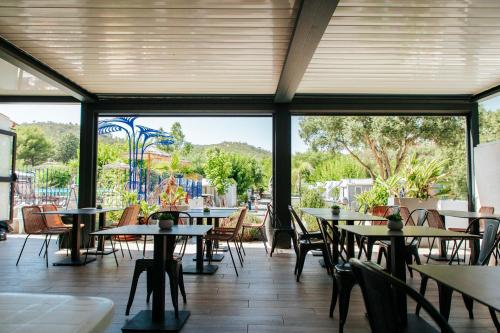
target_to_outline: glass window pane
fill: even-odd
[[[10,193],[10,183],[0,183],[0,221],[4,221],[9,219],[10,209],[10,203],[9,199]]]
[[[10,136],[0,134],[0,156],[3,156],[0,159],[0,177],[9,177],[11,174],[12,162],[11,158],[12,154],[12,142],[13,138]]]

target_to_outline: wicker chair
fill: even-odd
[[[119,221],[111,224],[111,225],[105,227],[104,229],[119,227],[129,225],[134,225],[138,223],[138,216],[140,208],[139,205],[130,205],[124,209]],[[113,236],[114,240],[118,241],[120,246],[121,253],[124,258],[124,253],[123,248],[121,243],[125,242],[127,247],[130,258],[132,259],[132,256],[128,242],[131,241],[135,241],[138,251],[140,251],[139,245],[137,241],[140,237],[125,235],[116,235],[118,236]]]
[[[210,234],[208,234],[204,237],[206,242],[211,242],[218,241],[220,242],[225,241],[227,245],[232,261],[235,271],[237,276],[239,276],[231,249],[230,242],[234,243],[238,257],[240,261],[241,266],[243,266],[243,258],[238,245],[239,239],[239,234],[246,216],[247,208],[245,207],[240,210],[240,214],[237,222],[235,227],[228,231],[226,231],[222,228],[219,229]],[[206,245],[209,253],[209,261],[211,260],[213,252],[213,246]]]
[[[243,236],[245,232],[245,229],[253,229],[258,231],[262,239],[265,249],[266,253],[268,253],[267,243],[265,229],[265,223],[269,216],[270,219],[270,214],[269,203],[264,216],[264,217],[261,223],[256,224],[252,223],[244,223],[242,226],[242,230],[240,240],[240,247],[242,250],[244,255],[246,255],[242,242]]]
[[[19,262],[28,239],[32,235],[45,235],[44,245],[45,251],[46,267],[48,267],[48,247],[50,240],[53,235],[63,235],[69,233],[70,229],[68,228],[49,228],[45,219],[45,215],[37,214],[43,212],[39,206],[24,206],[22,209],[22,215],[23,219],[24,229],[27,234],[18,258],[16,262],[16,267]]]

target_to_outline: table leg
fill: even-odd
[[[196,261],[195,265],[191,264],[187,265],[183,269],[184,274],[213,274],[217,271],[218,267],[217,265],[207,264],[206,266],[204,263],[203,239],[202,236],[197,236],[196,239],[197,247],[195,261]],[[203,218],[196,218],[197,225],[203,225]]]
[[[118,249],[112,250],[113,249],[107,250],[105,250],[105,237],[98,237],[98,241],[96,250],[90,251],[89,251],[88,255],[108,255],[113,253],[114,252],[118,251]],[[98,218],[98,226],[99,230],[103,230],[105,226],[106,222],[106,212],[100,212]],[[95,231],[95,223],[93,223],[92,222],[91,231]],[[94,242],[90,243],[89,247],[93,247],[93,243]]]
[[[355,257],[355,238],[353,233],[349,232],[348,232],[346,237],[347,239],[347,252],[348,260]],[[354,221],[350,220],[345,222],[348,225],[354,225]]]
[[[452,293],[454,291],[450,288],[440,283],[438,283],[439,302],[440,312],[443,317],[448,321],[449,317],[451,304]]]
[[[405,243],[404,237],[391,237],[391,275],[401,280],[401,281],[406,282]],[[406,295],[401,293],[397,293],[396,299],[398,306],[399,312],[399,316],[402,324],[406,326],[407,322],[407,304]]]
[[[52,266],[81,266],[87,263],[95,260],[95,258],[89,258],[85,261],[81,259],[80,252],[81,237],[80,226],[80,216],[76,214],[72,216],[72,223],[71,238],[72,236],[71,245],[71,254],[70,258],[66,258],[60,261],[54,262]]]
[[[176,319],[174,311],[165,311],[165,290],[166,280],[165,276],[166,260],[172,259],[173,253],[175,246],[175,236],[154,235],[154,266],[152,272],[153,276],[152,283],[153,293],[152,310],[145,310],[141,311],[131,319],[127,321],[125,325],[122,329],[122,332],[169,332],[181,330],[190,315],[190,311],[179,311],[179,317]]]
[[[470,258],[471,264],[476,264],[478,260],[479,256],[480,248],[480,240],[478,239],[472,239],[471,241],[470,239],[471,247],[471,253]],[[471,227],[471,234],[478,235],[479,235],[480,232],[479,227],[479,221],[476,220],[476,223],[473,223]],[[469,219],[469,224],[473,221],[476,219]]]

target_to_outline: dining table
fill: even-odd
[[[357,212],[341,209],[339,214],[333,214],[332,209],[328,208],[301,208],[301,211],[314,217],[321,221],[325,221],[335,226],[339,225],[339,221],[345,221],[347,225],[354,225],[355,221],[364,222],[366,221],[371,222],[377,221],[382,222],[387,220],[385,218],[369,214]],[[347,252],[349,257],[354,257],[355,246],[354,245],[354,235],[347,233]],[[338,241],[336,245],[332,241],[332,256],[333,264],[337,264],[339,261],[340,254],[338,246]]]
[[[54,266],[80,266],[85,265],[90,262],[95,261],[95,258],[86,258],[86,260],[82,260],[80,251],[82,244],[80,228],[81,222],[85,220],[81,217],[99,215],[99,229],[101,229],[105,226],[106,214],[108,212],[121,210],[123,208],[79,208],[77,209],[68,209],[52,211],[38,212],[34,214],[47,215],[55,215],[72,216],[71,241],[71,255],[68,257],[60,260],[53,263]],[[88,253],[97,255],[113,253],[113,250],[105,251],[103,241],[98,241],[97,251],[88,252]],[[90,228],[91,232],[95,231],[95,223],[91,223]]]
[[[462,232],[455,232],[444,229],[432,228],[425,226],[405,226],[399,231],[390,230],[387,226],[348,225],[338,225],[337,229],[344,230],[349,234],[379,240],[390,240],[391,245],[390,258],[390,274],[406,283],[405,238],[416,238],[427,237],[431,238],[438,237],[436,238],[469,239],[479,238],[479,235],[474,235]],[[402,322],[406,324],[407,316],[407,303],[405,295],[399,293],[396,298],[398,303],[399,315]],[[348,259],[355,257],[353,252],[348,254]],[[346,241],[354,243],[353,236]]]
[[[446,221],[445,216],[467,219],[469,224],[476,219],[483,219],[493,218],[500,219],[500,215],[496,214],[485,213],[465,211],[453,210],[438,210],[438,213],[443,217],[443,221]],[[439,255],[435,256],[431,255],[431,259],[438,261],[448,261],[449,257],[447,256],[446,245],[442,240],[440,243],[440,251]],[[479,239],[472,241],[471,247],[471,262],[476,262],[478,258],[479,254]],[[478,223],[471,225],[471,234],[479,234],[480,232]]]
[[[152,289],[153,298],[151,310],[142,310],[132,318],[128,320],[122,328],[122,332],[169,332],[181,330],[190,315],[190,311],[179,311],[178,317],[175,316],[175,311],[165,311],[165,292],[166,280],[165,275],[166,261],[173,260],[176,241],[176,237],[180,236],[195,237],[203,237],[212,229],[212,225],[175,225],[168,229],[161,229],[156,225],[128,225],[126,226],[103,230],[91,233],[91,235],[98,236],[116,236],[120,235],[141,236],[153,236],[154,244],[153,256],[154,264],[152,271]]]
[[[412,269],[434,280],[438,283],[439,302],[440,313],[448,320],[450,314],[450,310],[453,291],[456,291],[488,307],[491,316],[497,330],[500,332],[500,325],[495,312],[500,312],[500,295],[498,291],[498,284],[500,280],[500,267],[494,266],[453,265],[411,265]]]
[[[203,236],[196,236],[196,255],[193,259],[196,264],[188,264],[183,267],[184,274],[189,274],[208,275],[213,274],[217,271],[218,267],[217,265],[209,263],[205,265],[204,261],[209,261],[208,254],[208,248],[205,255],[203,248]],[[212,208],[207,212],[202,209],[195,209],[193,208],[186,211],[189,214],[191,218],[196,220],[196,225],[204,225],[204,220],[206,221],[206,225],[209,225],[218,228],[220,224],[220,219],[228,218],[238,210],[235,208]],[[216,262],[221,261],[225,256],[221,253],[215,253],[210,260],[211,261]],[[213,246],[218,247],[217,243],[213,244],[209,243],[208,246]]]

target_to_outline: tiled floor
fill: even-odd
[[[182,332],[226,332],[230,333],[249,332],[255,333],[274,332],[292,333],[313,332],[338,332],[337,311],[333,319],[328,317],[332,280],[318,264],[318,257],[308,256],[300,284],[296,282],[293,273],[295,256],[290,250],[280,250],[271,258],[265,254],[262,243],[246,244],[245,268],[239,268],[240,276],[236,277],[229,257],[225,258],[216,274],[211,276],[184,276],[189,302],[183,307],[192,313]],[[115,302],[115,315],[108,332],[119,332],[127,318],[124,314],[129,291],[134,262],[128,257],[119,257],[120,266],[116,267],[113,257],[107,256],[83,267],[45,267],[45,261],[37,255],[43,240],[37,239],[29,241],[18,268],[15,263],[24,238],[9,235],[8,241],[0,242],[0,290],[12,292],[50,293],[107,297]],[[453,296],[450,323],[457,332],[495,332],[487,308],[475,302],[475,320],[469,320],[461,298],[457,293]],[[359,288],[354,287],[345,332],[369,332],[369,327],[365,315],[364,305]],[[145,275],[140,282],[130,316],[148,307],[145,298]],[[430,282],[426,295],[437,308],[437,290],[434,283]],[[56,260],[56,244],[51,244],[50,262]],[[408,278],[409,283],[418,289],[420,277]],[[190,244],[184,261],[191,260],[194,246]],[[138,251],[133,251],[134,258],[140,258]],[[167,304],[170,304],[170,296],[167,291]],[[408,309],[415,309],[412,304]]]

